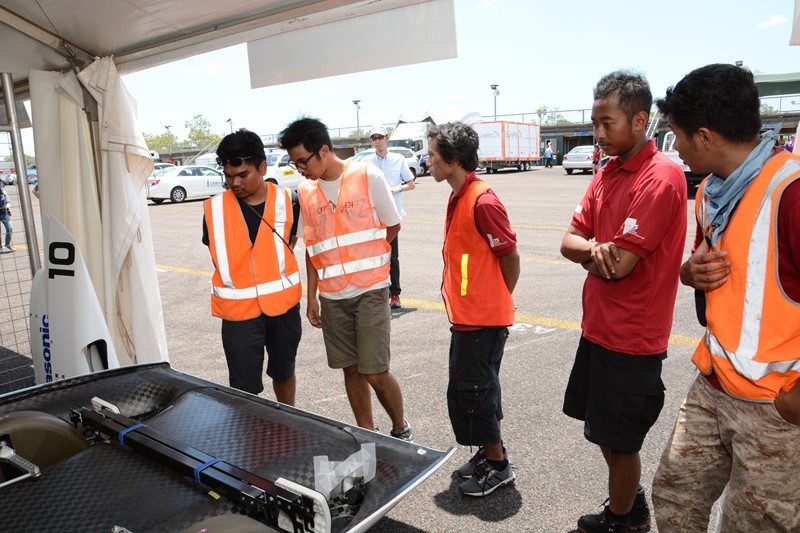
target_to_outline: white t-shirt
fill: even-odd
[[[388,227],[400,224],[401,218],[390,191],[388,182],[380,169],[372,165],[367,165],[368,189],[369,197],[376,223],[380,223]],[[354,297],[369,291],[390,286],[390,278],[387,274],[386,279],[370,287],[359,287],[348,284],[342,291],[325,293],[323,297],[334,300],[340,300]],[[335,180],[329,181],[319,179],[318,183],[322,191],[330,202],[337,204],[341,180],[341,176]],[[302,238],[304,231],[304,222],[301,208],[297,229],[298,238]]]

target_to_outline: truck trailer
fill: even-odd
[[[540,130],[538,124],[521,122],[503,121],[483,121],[472,125],[478,134],[480,143],[478,153],[481,166],[485,168],[487,173],[495,172],[500,169],[513,167],[520,171],[528,170],[539,160]]]

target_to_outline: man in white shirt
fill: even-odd
[[[365,160],[381,169],[389,184],[394,201],[401,218],[405,217],[405,212],[402,205],[402,192],[415,189],[415,177],[410,170],[404,156],[388,150],[388,138],[387,131],[381,126],[374,126],[368,134],[372,145],[375,150],[375,154],[368,156]],[[400,294],[399,240],[396,235],[391,241],[390,288],[390,308],[395,309],[401,309]]]
[[[363,162],[345,162],[334,154],[327,127],[317,119],[301,118],[290,124],[279,136],[279,142],[291,158],[289,164],[307,178],[298,187],[301,211],[298,223],[298,235],[302,235],[306,248],[307,290],[307,316],[312,326],[322,328],[329,367],[343,369],[346,392],[358,426],[375,430],[371,404],[371,386],[392,421],[391,436],[411,441],[413,431],[404,418],[402,393],[396,380],[389,371],[390,349],[389,267],[391,247],[389,243],[399,232],[401,219],[391,195],[386,179],[377,167]]]

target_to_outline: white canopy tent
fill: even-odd
[[[166,360],[167,352],[149,223],[143,189],[153,163],[136,122],[136,106],[118,75],[242,43],[249,43],[251,84],[260,86],[409,63],[456,57],[453,0],[226,0],[103,0],[0,0],[0,74],[10,123],[0,129],[11,133],[16,166],[25,167],[14,100],[30,96],[41,186],[41,209],[62,224],[71,234],[83,258],[121,365]],[[354,65],[352,44],[377,33],[394,31],[404,29],[403,58],[388,56],[381,50],[358,50],[358,61]],[[27,188],[21,187],[21,200],[33,271],[40,267]],[[261,54],[277,51],[292,55],[292,64],[306,65],[305,69],[283,69],[276,75],[273,65],[261,59]],[[268,63],[274,71],[265,74],[259,69]],[[337,51],[336,41],[345,47]]]

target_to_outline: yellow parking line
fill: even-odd
[[[581,331],[581,326],[579,322],[553,318],[517,313],[514,320],[519,323],[524,323],[570,331]],[[445,308],[443,303],[424,300],[403,298],[404,305],[408,307],[413,308],[445,313]],[[213,275],[213,271],[171,266],[169,265],[156,265],[157,268],[167,271],[205,277],[209,278]],[[670,335],[669,344],[692,347],[697,345],[700,339],[682,335]],[[305,293],[305,285],[303,289]]]

